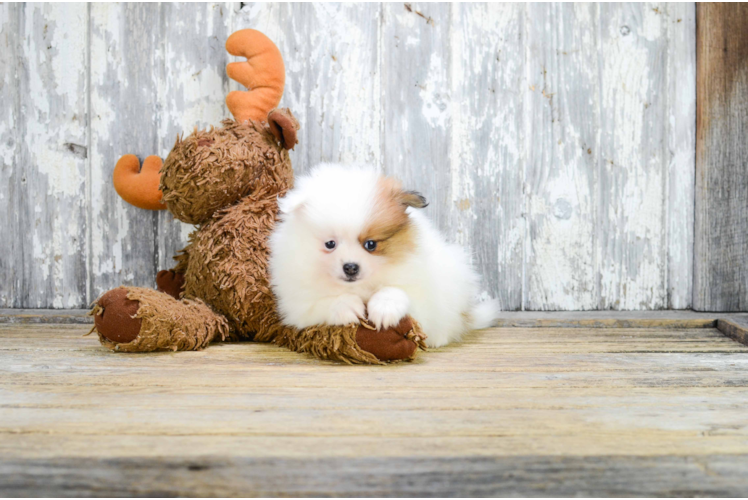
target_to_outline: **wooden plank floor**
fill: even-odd
[[[748,487],[748,348],[712,328],[498,328],[472,333],[464,342],[422,354],[416,363],[376,367],[348,366],[323,362],[265,344],[217,344],[202,352],[129,355],[106,352],[93,337],[83,337],[88,325],[0,324],[0,495],[184,495],[404,495],[697,495],[746,496]]]

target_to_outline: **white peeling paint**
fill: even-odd
[[[432,53],[430,57],[428,74],[426,79],[418,86],[420,90],[419,95],[422,101],[421,110],[422,115],[431,127],[446,128],[450,122],[449,103],[449,96],[447,90],[449,87],[448,83],[444,77],[444,71],[445,63],[438,53]]]

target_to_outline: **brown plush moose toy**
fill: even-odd
[[[147,157],[142,168],[134,155],[123,156],[115,167],[114,182],[117,192],[128,202],[145,209],[168,209],[178,220],[197,225],[187,245],[175,258],[177,265],[173,270],[159,272],[156,279],[158,290],[125,286],[105,292],[93,305],[94,329],[103,345],[118,352],[144,352],[158,350],[198,350],[217,340],[249,340],[269,342],[324,359],[370,364],[413,359],[424,338],[417,323],[407,316],[396,327],[379,331],[364,321],[346,326],[320,325],[301,330],[281,324],[268,276],[268,239],[278,216],[278,200],[293,186],[293,172],[288,152],[296,143],[298,123],[289,110],[276,109],[284,90],[285,70],[280,52],[273,42],[260,32],[248,29],[231,34],[225,45],[229,54],[247,57],[247,61],[227,65],[227,75],[250,90],[231,92],[225,101],[236,120],[224,120],[221,127],[195,131],[185,139],[178,138],[162,167],[159,157]]]

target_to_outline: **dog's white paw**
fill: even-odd
[[[371,322],[380,330],[388,328],[397,325],[403,317],[407,314],[410,304],[409,298],[405,292],[397,288],[391,287],[384,287],[372,296],[367,305],[368,319]]]
[[[326,323],[332,325],[346,325],[359,322],[359,318],[365,318],[365,306],[361,298],[355,295],[349,294],[338,296],[330,306],[328,318]]]

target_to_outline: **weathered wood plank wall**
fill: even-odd
[[[237,85],[225,79],[223,42],[231,31],[249,26],[261,30],[277,42],[286,60],[288,84],[282,105],[291,107],[302,123],[301,143],[291,155],[298,173],[321,161],[363,161],[377,164],[424,193],[432,203],[427,210],[449,237],[470,247],[484,277],[486,294],[498,297],[504,309],[649,309],[690,307],[692,294],[695,109],[695,9],[693,4],[211,4],[114,4],[66,5],[0,4],[0,80],[3,98],[0,104],[1,217],[0,307],[83,307],[103,291],[122,283],[151,286],[156,269],[170,266],[170,256],[183,244],[190,229],[164,213],[155,214],[130,207],[116,196],[109,177],[119,154],[166,155],[177,133],[216,123],[227,115],[222,96]]]
[[[748,311],[748,33],[748,3],[705,3],[698,6],[698,95],[696,187],[695,209],[696,213],[696,259],[694,282],[694,307],[700,310],[715,311]]]

